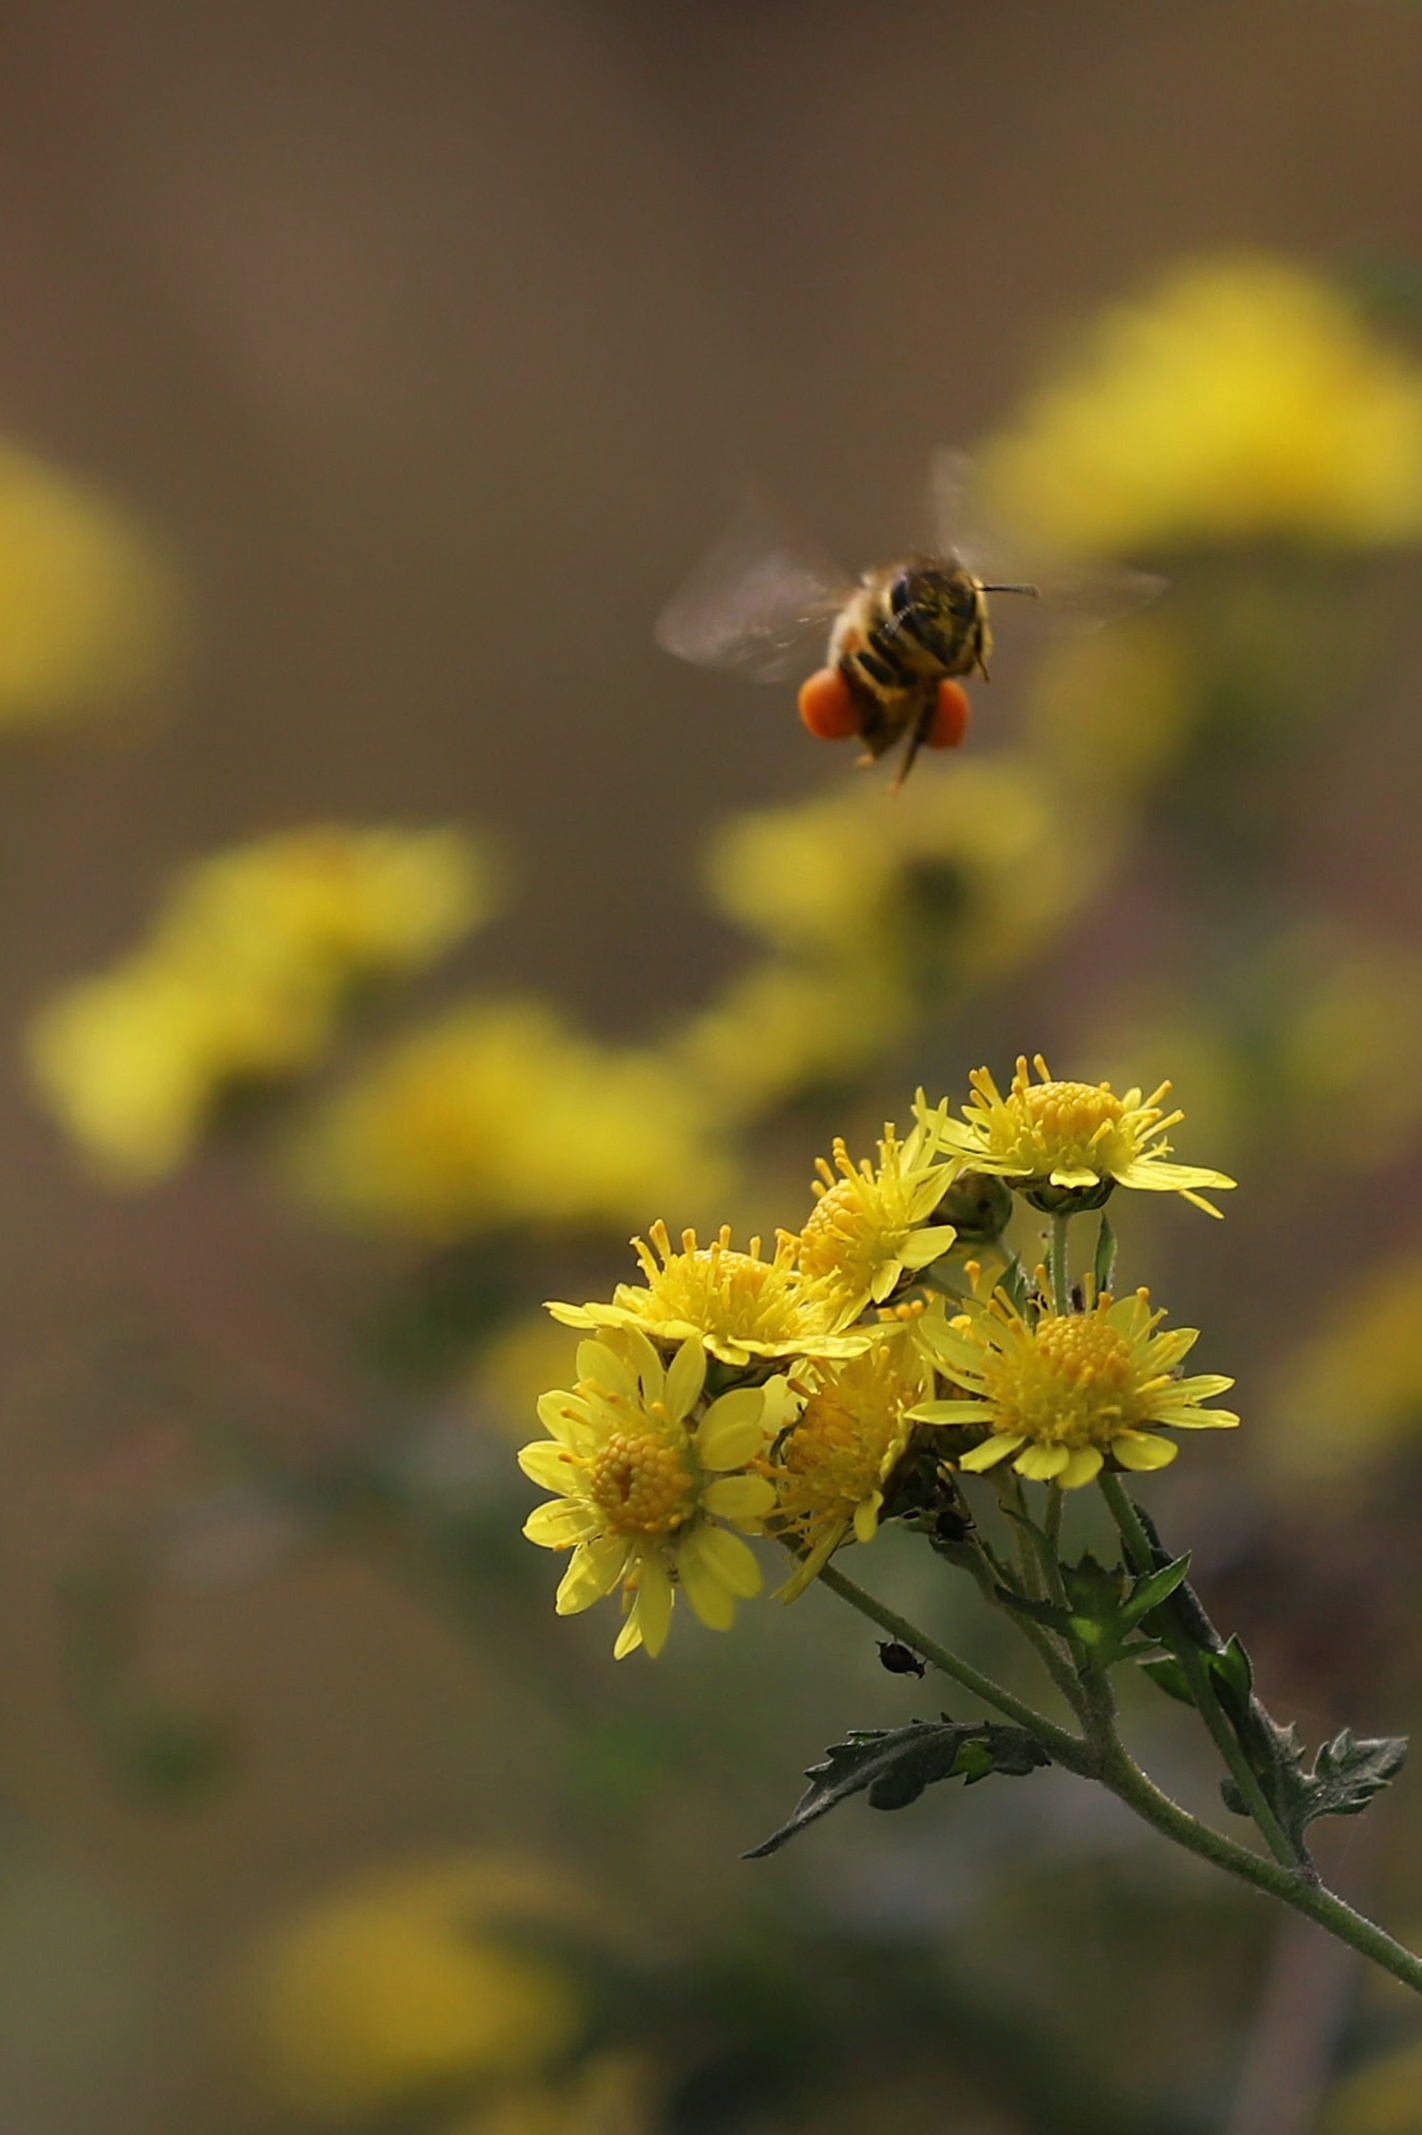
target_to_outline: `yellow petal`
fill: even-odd
[[[528,1516],[522,1530],[525,1537],[540,1546],[558,1549],[566,1549],[586,1540],[599,1531],[602,1519],[593,1508],[559,1498],[535,1508]]]
[[[665,1645],[670,1626],[674,1598],[672,1584],[665,1565],[659,1555],[650,1555],[643,1558],[638,1575],[636,1607],[643,1642],[650,1657],[656,1657]]]
[[[588,1381],[604,1393],[617,1395],[636,1406],[640,1399],[637,1381],[631,1370],[613,1350],[601,1341],[590,1339],[579,1344],[576,1353],[576,1367],[580,1381]]]
[[[638,1604],[634,1601],[631,1608],[622,1625],[614,1645],[614,1658],[623,1659],[642,1645],[642,1629]]]
[[[554,1390],[541,1395],[536,1407],[539,1420],[552,1437],[569,1446],[578,1447],[584,1442],[590,1420],[589,1406],[580,1396],[561,1390]]]
[[[577,1472],[577,1464],[565,1446],[545,1440],[532,1443],[518,1450],[517,1461],[524,1474],[541,1487],[563,1495]]]
[[[1017,1451],[1026,1442],[1022,1434],[1004,1434],[989,1438],[981,1445],[958,1457],[957,1466],[970,1472],[983,1472]]]
[[[701,1501],[708,1512],[737,1524],[759,1523],[774,1507],[777,1497],[774,1485],[763,1477],[748,1475],[731,1475],[717,1478],[703,1490]]]
[[[866,1545],[874,1539],[879,1523],[879,1514],[883,1501],[883,1491],[875,1490],[871,1496],[856,1507],[853,1517],[853,1526],[856,1542]]]
[[[1177,1456],[1178,1448],[1175,1443],[1144,1432],[1123,1433],[1112,1441],[1111,1451],[1121,1466],[1134,1471],[1145,1472],[1162,1468],[1170,1464]]]
[[[729,1630],[734,1622],[735,1600],[731,1593],[707,1566],[683,1549],[678,1558],[680,1583],[698,1620],[710,1629]]]
[[[1014,1463],[1017,1472],[1030,1480],[1045,1481],[1055,1478],[1067,1467],[1071,1456],[1070,1449],[1062,1445],[1033,1445],[1026,1446]]]
[[[732,1594],[740,1598],[749,1598],[759,1593],[762,1585],[761,1569],[756,1557],[745,1542],[725,1529],[701,1522],[690,1533],[678,1553],[678,1565],[684,1577],[688,1560],[701,1566]]]
[[[740,1388],[724,1394],[710,1406],[696,1430],[696,1448],[703,1466],[716,1472],[741,1467],[761,1451],[766,1441],[764,1421],[765,1401],[760,1388]]]
[[[704,1386],[707,1364],[706,1352],[700,1340],[686,1340],[678,1349],[667,1371],[665,1398],[672,1420],[680,1422],[688,1415],[701,1395]]]
[[[627,1557],[627,1544],[622,1538],[606,1537],[583,1544],[576,1550],[560,1584],[555,1599],[556,1614],[563,1615],[580,1612],[611,1591],[623,1574]]]
[[[1093,1481],[1103,1466],[1103,1455],[1098,1448],[1089,1446],[1073,1451],[1065,1467],[1061,1470],[1056,1479],[1062,1489],[1077,1488]]]

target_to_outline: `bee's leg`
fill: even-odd
[[[927,737],[933,720],[936,707],[936,697],[930,693],[915,718],[904,753],[890,786],[890,792],[897,792],[905,782]]]

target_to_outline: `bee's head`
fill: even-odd
[[[890,589],[890,600],[895,613],[911,606],[923,617],[937,622],[950,632],[971,626],[979,614],[981,598],[977,580],[952,558],[944,560],[915,562],[904,567],[896,576]]]

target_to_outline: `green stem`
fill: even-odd
[[[1035,1736],[1059,1764],[1089,1776],[1095,1767],[1085,1743],[1056,1724],[964,1660],[932,1640],[908,1620],[839,1572],[831,1563],[820,1570],[819,1581],[895,1639],[919,1652],[943,1673],[980,1700]]]
[[[1054,1311],[1060,1316],[1065,1316],[1070,1310],[1069,1266],[1068,1261],[1068,1227],[1071,1219],[1069,1213],[1057,1213],[1052,1216],[1051,1273]]]
[[[1193,1641],[1181,1630],[1169,1601],[1157,1612],[1166,1629],[1166,1641],[1186,1676],[1194,1702],[1218,1748],[1253,1819],[1278,1862],[1293,1871],[1307,1867],[1280,1824],[1219,1701],[1201,1653]],[[1133,1568],[1140,1574],[1155,1570],[1155,1554],[1133,1503],[1117,1476],[1103,1471],[1098,1480],[1103,1495],[1120,1532]]]
[[[1285,1902],[1351,1948],[1375,1962],[1413,1991],[1422,1994],[1422,1959],[1318,1882],[1307,1880],[1300,1870],[1261,1856],[1202,1822],[1162,1792],[1136,1764],[1121,1742],[1107,1708],[1096,1721],[1090,1742],[1069,1734],[921,1632],[917,1627],[828,1565],[820,1573],[820,1581],[896,1639],[912,1647],[962,1687],[1033,1734],[1061,1766],[1098,1781],[1157,1832],[1252,1887]]]

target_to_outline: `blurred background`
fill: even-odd
[[[617,1665],[607,1615],[554,1620],[555,1565],[518,1535],[533,1494],[511,1459],[571,1347],[538,1303],[605,1294],[650,1221],[798,1228],[832,1133],[864,1152],[885,1118],[1040,1046],[1058,1074],[1178,1087],[1181,1155],[1240,1177],[1220,1227],[1184,1207],[1119,1210],[1125,1264],[1239,1381],[1246,1428],[1145,1490],[1219,1620],[1249,1640],[1268,1701],[1307,1733],[1404,1731],[1422,1722],[1422,852],[1422,148],[1422,9],[1375,0],[864,6],[572,0],[165,4],[0,6],[0,1135],[0,2126],[30,2135],[779,2135],[872,2128],[888,2135],[1403,2135],[1422,2126],[1422,2026],[1406,1995],[1184,1860],[1065,1775],[929,1799],[893,1819],[851,1806],[773,1862],[743,1864],[829,1741],[938,1709],[932,1687],[883,1673],[867,1628],[820,1592]],[[970,445],[995,519],[1021,544],[1164,573],[1166,598],[1098,636],[1003,627],[968,749],[921,766],[898,799],[798,727],[791,686],[756,691],[660,654],[651,622],[751,480],[770,486],[853,569],[918,541],[929,453]],[[1325,1840],[1330,1873],[1414,1946],[1422,1933],[1422,1824],[1408,1773],[1388,1802]],[[890,1530],[855,1571],[986,1662],[1001,1635]],[[1215,1774],[1184,1720],[1143,1684],[1132,1724],[1161,1777],[1208,1810]]]

